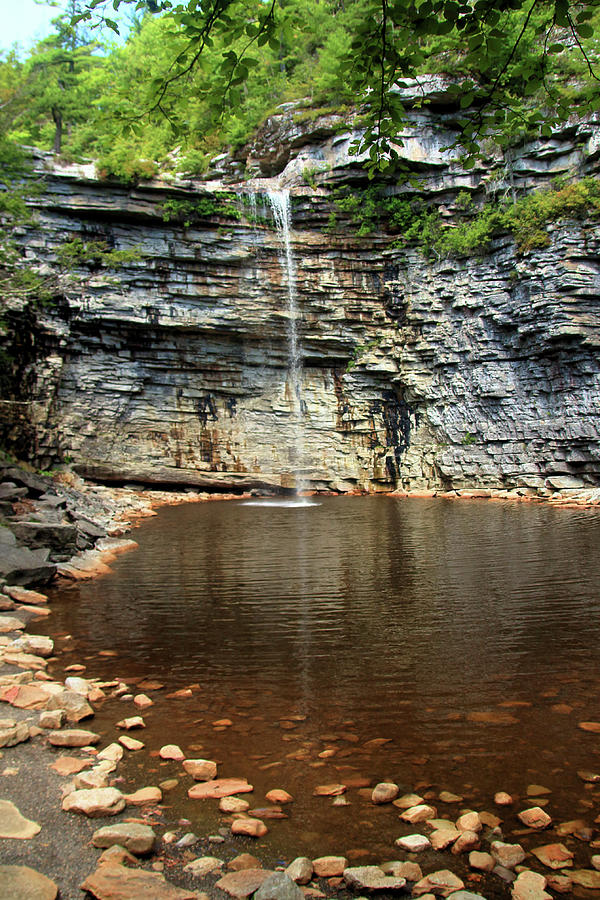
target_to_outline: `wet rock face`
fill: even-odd
[[[188,227],[163,222],[160,207],[168,196],[194,200],[197,188],[159,184],[127,189],[78,175],[53,172],[40,214],[42,227],[23,237],[28,256],[43,265],[52,264],[56,248],[64,239],[103,240],[120,250],[140,246],[144,258],[113,272],[83,270],[83,287],[64,286],[67,303],[44,316],[45,337],[30,393],[37,459],[49,463],[58,451],[72,458],[81,474],[128,481],[191,484],[208,488],[295,487],[298,476],[316,489],[458,488],[471,486],[570,489],[598,483],[600,450],[597,295],[600,288],[600,231],[588,223],[555,227],[549,248],[518,256],[510,239],[499,239],[488,256],[470,260],[432,261],[415,252],[392,250],[383,235],[329,234],[325,227],[330,207],[322,195],[295,197],[292,243],[297,262],[302,418],[300,424],[288,370],[287,283],[275,229],[247,220],[206,219]],[[309,151],[330,161],[329,181],[336,183],[357,171],[340,136],[332,137],[333,122],[312,122],[303,133],[284,111],[281,123],[271,122],[263,137],[280,165],[287,149],[296,169]],[[436,131],[429,112],[405,143],[407,157],[423,168],[423,193],[446,202],[458,188],[481,186],[485,172],[465,173],[439,148],[448,142],[443,117]],[[519,185],[541,184],[571,164],[588,173],[596,163],[594,125],[575,142],[569,134],[531,146],[515,166]],[[265,172],[272,166],[264,149]]]

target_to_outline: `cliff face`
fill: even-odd
[[[434,262],[417,253],[390,249],[382,234],[360,239],[348,228],[331,235],[325,227],[330,208],[322,185],[358,179],[358,169],[347,152],[350,137],[335,136],[332,121],[313,122],[299,138],[284,115],[268,124],[261,175],[282,172],[294,195],[292,243],[297,267],[298,328],[303,357],[300,418],[290,392],[287,281],[280,238],[272,226],[210,216],[191,226],[164,223],[160,208],[167,198],[195,199],[200,185],[157,183],[130,189],[97,181],[85,170],[53,169],[47,173],[48,190],[40,202],[39,227],[21,236],[27,256],[42,266],[52,266],[57,246],[66,239],[103,240],[120,250],[138,244],[144,257],[112,273],[85,270],[79,286],[64,284],[64,301],[41,317],[36,360],[28,367],[32,403],[26,408],[38,462],[50,462],[56,452],[71,458],[82,473],[109,479],[183,483],[212,487],[295,486],[299,471],[315,488],[387,490],[397,487],[526,486],[540,488],[597,484],[600,473],[600,329],[600,230],[585,222],[554,227],[549,248],[519,257],[509,238],[498,240],[485,258]],[[450,211],[458,188],[483,192],[493,176],[496,187],[507,174],[501,159],[467,173],[444,147],[452,113],[420,112],[402,151],[421,179],[419,190]],[[587,125],[523,149],[511,166],[510,180],[529,185],[576,167],[583,173],[595,171],[597,126]],[[301,185],[303,168],[317,160],[316,190]],[[258,170],[256,146],[247,149],[246,166]],[[262,190],[273,185],[259,179],[249,189]]]

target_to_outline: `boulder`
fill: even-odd
[[[257,891],[254,896],[254,900],[304,900],[304,894],[297,884],[283,872],[274,872],[265,879]]]
[[[387,891],[395,891],[404,890],[406,883],[406,878],[390,875],[386,875],[379,866],[361,866],[359,867],[349,867],[345,869],[343,875],[346,884],[351,890],[360,891],[373,892],[382,890]]]
[[[10,525],[19,542],[32,549],[44,547],[49,548],[52,558],[56,560],[67,560],[77,552],[77,531],[74,525],[59,523],[18,522]]]
[[[81,887],[82,891],[87,891],[99,900],[137,900],[143,898],[152,898],[152,900],[198,900],[197,893],[176,887],[167,881],[162,874],[138,869],[132,869],[124,866],[104,863],[99,866],[96,871],[86,878]]]
[[[393,801],[393,805],[401,809],[408,809],[424,802],[424,798],[417,794],[405,794]]]
[[[134,739],[127,735],[121,735],[118,740],[120,744],[128,750],[133,752],[144,748],[145,744],[138,740]]]
[[[184,866],[184,871],[197,878],[201,878],[211,873],[219,870],[225,865],[224,860],[208,856],[203,857],[199,857],[191,861]]]
[[[478,813],[473,811],[469,811],[458,818],[456,822],[456,827],[459,831],[464,832],[468,831],[473,832],[480,832],[482,829],[482,823]]]
[[[48,735],[48,739],[51,744],[55,746],[66,747],[82,747],[99,743],[100,739],[100,735],[93,732],[82,729],[68,729],[59,731],[51,731]]]
[[[123,758],[124,752],[123,747],[118,742],[113,742],[103,749],[97,754],[97,759],[117,763]]]
[[[547,884],[544,876],[529,870],[525,870],[518,875],[512,886],[512,896],[513,900],[552,900],[552,896],[544,890]]]
[[[35,635],[25,634],[13,641],[11,645],[11,650],[16,650],[44,658],[48,658],[53,654],[54,648],[54,643],[51,638],[41,635]]]
[[[244,813],[249,809],[250,805],[247,800],[233,796],[227,796],[220,799],[219,804],[219,809],[223,812],[230,814],[235,813]]]
[[[0,616],[0,634],[4,634],[25,629],[25,624],[22,620],[12,616]]]
[[[518,814],[518,817],[523,824],[532,829],[540,830],[549,827],[552,821],[551,817],[542,809],[538,806],[525,810]]]
[[[419,804],[401,812],[400,818],[410,824],[417,824],[422,823],[437,816],[437,809],[427,804]]]
[[[341,877],[348,866],[348,861],[345,857],[333,856],[318,857],[312,861],[315,876],[326,878],[333,877]]]
[[[439,870],[426,876],[414,885],[412,890],[413,896],[419,896],[430,893],[438,896],[447,897],[451,894],[464,889],[464,882],[449,870]]]
[[[93,768],[88,770],[84,770],[80,773],[76,774],[73,780],[73,785],[75,789],[91,789],[108,787],[108,781],[109,773]]]
[[[494,869],[496,862],[493,856],[490,853],[474,850],[469,855],[469,863],[470,867],[479,871],[490,872]]]
[[[505,868],[512,869],[521,864],[525,858],[525,852],[520,844],[511,844],[500,841],[494,841],[491,845],[491,853],[493,857],[499,865]]]
[[[285,870],[286,875],[297,884],[308,884],[312,878],[313,870],[313,865],[311,860],[306,857],[298,857],[292,861]]]
[[[398,785],[387,782],[383,782],[377,784],[373,790],[371,797],[373,803],[378,804],[382,804],[391,802],[397,798],[399,793]]]
[[[266,798],[269,803],[283,805],[293,802],[293,796],[283,789],[272,789],[266,794]]]
[[[32,838],[40,832],[41,826],[35,822],[24,817],[18,809],[11,801],[0,799],[0,838],[7,838],[24,840],[28,840]]]
[[[65,680],[65,688],[69,691],[77,693],[86,698],[88,697],[92,689],[91,682],[82,677],[70,675]]]
[[[65,690],[50,697],[46,705],[47,710],[64,710],[67,720],[71,723],[75,723],[94,716],[94,711],[85,698],[81,694],[71,690]]]
[[[463,831],[454,843],[451,852],[456,855],[478,849],[480,845],[479,835],[473,831]]]
[[[59,758],[49,766],[61,776],[70,776],[79,773],[85,768],[91,766],[92,762],[91,760],[81,759],[74,757],[64,756]]]
[[[30,605],[46,605],[48,602],[48,598],[45,594],[31,590],[29,590],[17,585],[5,585],[3,589],[4,594],[8,595],[11,599],[19,603]]]
[[[424,851],[431,848],[431,842],[426,836],[419,834],[412,834],[410,835],[403,836],[395,840],[395,844],[402,849],[414,853]]]
[[[585,888],[595,890],[600,890],[600,871],[593,869],[589,870],[579,869],[569,872],[569,877],[573,883]]]
[[[49,696],[48,692],[36,684],[30,683],[25,684],[13,685],[0,689],[0,700],[20,709],[41,709],[45,707],[49,700]]]
[[[254,837],[263,837],[268,831],[267,826],[259,819],[248,817],[246,817],[234,820],[231,826],[231,833],[237,835],[244,835]]]
[[[159,755],[161,759],[166,760],[182,761],[185,759],[185,755],[179,746],[173,744],[169,744],[160,748]],[[120,723],[117,723],[118,727],[121,727]],[[133,726],[124,726],[128,728]]]
[[[432,848],[439,851],[445,849],[455,842],[461,833],[454,826],[436,829],[430,834],[429,838]]]
[[[4,469],[3,476],[4,480],[9,480],[27,488],[29,494],[34,497],[39,497],[49,492],[51,493],[55,491],[54,483],[50,477],[42,476],[14,466]]]
[[[185,759],[183,762],[183,767],[188,774],[190,774],[195,781],[207,782],[215,779],[217,772],[217,763],[211,760],[201,759]]]
[[[117,845],[138,856],[150,854],[154,848],[156,836],[151,826],[130,822],[104,826],[93,833],[92,842],[95,847],[105,849]]]
[[[0,747],[10,747],[28,740],[30,737],[30,732],[29,727],[26,722],[18,721],[11,719],[0,719]]]
[[[51,879],[39,872],[27,866],[13,865],[0,865],[0,895],[8,900],[56,900],[58,893],[58,887]]]
[[[91,818],[95,818],[116,815],[126,807],[126,801],[122,793],[114,787],[76,790],[64,797],[62,804],[63,810],[83,814]]]
[[[421,867],[416,863],[408,861],[390,861],[382,864],[380,867],[385,874],[393,875],[396,877],[402,877],[408,881],[418,882],[423,876]]]
[[[98,865],[103,864],[131,865],[135,866],[137,863],[136,857],[131,854],[123,847],[117,844],[104,850],[98,859]]]
[[[126,800],[128,805],[145,805],[151,803],[160,803],[162,800],[162,792],[159,787],[152,786],[148,786],[139,789],[133,793],[125,795]]]
[[[255,893],[272,872],[269,870],[258,868],[249,868],[228,873],[216,882],[216,887],[224,891],[237,900],[241,900]]]
[[[49,551],[46,547],[34,550],[25,547],[9,546],[4,545],[0,554],[0,577],[12,585],[29,586],[43,585],[48,583],[54,576],[56,572],[56,566],[48,561]]]

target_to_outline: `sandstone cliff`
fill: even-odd
[[[314,488],[336,490],[482,486],[547,488],[597,484],[600,473],[599,309],[600,231],[592,222],[574,222],[552,226],[550,247],[519,256],[510,237],[499,238],[484,258],[430,261],[416,250],[391,249],[384,233],[359,237],[346,222],[333,234],[325,228],[331,209],[328,186],[362,182],[365,176],[347,151],[353,134],[337,134],[340,117],[324,116],[299,124],[289,108],[268,122],[261,137],[234,160],[218,159],[205,184],[179,179],[129,188],[97,179],[90,167],[61,167],[42,159],[48,191],[39,199],[39,225],[20,236],[28,260],[52,269],[60,242],[77,237],[124,249],[139,245],[144,256],[114,272],[82,270],[80,283],[64,280],[57,305],[36,316],[35,346],[28,349],[21,371],[26,393],[12,433],[27,424],[32,456],[42,466],[67,456],[83,474],[115,480],[192,484],[214,488],[293,487],[300,471]],[[432,107],[414,111],[401,151],[420,184],[390,183],[390,190],[425,194],[450,216],[459,189],[480,197],[489,192],[544,184],[557,173],[596,172],[600,127],[594,123],[575,124],[548,140],[524,145],[508,161],[495,156],[468,172],[448,146],[454,115],[432,86]],[[194,198],[229,183],[234,193],[258,192],[258,212],[275,175],[292,190],[300,340],[303,354],[301,444],[294,437],[297,415],[289,389],[286,284],[279,238],[268,219],[242,217],[238,222],[213,214],[187,225],[165,222],[161,209],[166,200]],[[242,168],[254,176],[250,182],[236,183]]]

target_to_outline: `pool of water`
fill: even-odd
[[[441,815],[457,816],[459,807],[493,810],[494,791],[504,789],[520,797],[513,811],[500,812],[507,839],[520,831],[516,812],[525,807],[527,787],[534,782],[549,788],[547,809],[556,821],[581,817],[592,823],[600,795],[577,776],[577,770],[600,768],[600,739],[578,728],[578,721],[600,719],[600,515],[592,510],[556,510],[544,505],[367,497],[323,498],[311,505],[282,505],[231,501],[165,508],[133,533],[140,547],[112,564],[113,574],[52,594],[53,615],[40,627],[63,647],[59,667],[84,662],[89,676],[119,677],[135,685],[150,677],[165,686],[151,693],[155,705],[143,713],[147,727],[141,735],[151,753],[165,743],[179,743],[188,755],[218,759],[221,776],[244,776],[256,786],[251,803],[262,808],[269,788],[286,788],[296,799],[286,820],[269,822],[270,834],[260,842],[276,855],[346,853],[365,861],[399,858],[393,839],[417,829],[400,823],[395,807],[373,807],[363,787],[386,780],[434,796],[445,788],[466,798],[454,807],[435,802]],[[186,801],[187,778],[165,799],[173,816],[187,816],[197,828],[216,828],[221,821],[214,801]],[[153,783],[181,770],[152,756],[129,761],[128,777]],[[135,712],[131,702],[110,700],[96,718],[109,740],[115,737],[114,721]],[[331,798],[313,797],[317,785],[346,783],[348,806],[334,806]],[[165,695],[190,686],[191,697],[176,700]]]

